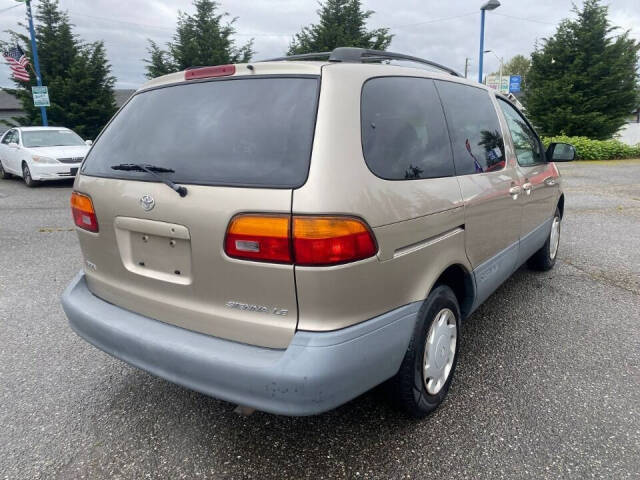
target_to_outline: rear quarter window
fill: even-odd
[[[307,179],[314,131],[319,81],[318,77],[242,77],[230,79],[178,84],[142,92],[134,96],[118,114],[97,140],[83,166],[82,174],[103,177],[142,180],[156,180],[144,172],[112,170],[111,166],[123,163],[145,163],[174,170],[174,173],[162,173],[175,182],[189,184],[289,188],[301,186]]]
[[[456,174],[463,175],[501,170],[505,167],[504,141],[496,111],[487,91],[483,89],[463,84],[445,81],[435,80],[436,84],[444,109],[452,143]]]
[[[428,178],[454,176],[454,170],[450,142],[442,109],[433,80],[414,77],[380,77],[367,80],[362,88],[361,101],[361,128],[363,152],[366,164],[375,175],[387,180],[410,180]]]

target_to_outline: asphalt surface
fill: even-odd
[[[81,258],[68,207],[70,183],[28,189],[17,179],[0,182],[0,478],[13,478],[395,478],[640,478],[640,161],[601,163],[576,163],[563,165],[567,201],[558,263],[553,271],[541,274],[521,269],[472,316],[462,333],[461,355],[453,386],[443,407],[419,423],[394,410],[377,390],[326,414],[308,418],[288,418],[257,412],[248,418],[233,414],[233,405],[186,390],[115,360],[81,340],[70,329],[58,301],[61,292],[81,266]]]

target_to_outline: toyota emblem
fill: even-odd
[[[150,195],[143,195],[140,199],[139,201],[141,206],[145,211],[149,211],[153,209],[155,205],[155,201],[153,197]]]

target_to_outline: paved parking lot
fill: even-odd
[[[418,423],[391,409],[380,392],[371,392],[328,414],[307,418],[287,418],[257,412],[246,419],[231,413],[234,406],[178,387],[119,362],[82,341],[69,329],[58,298],[82,263],[68,208],[70,184],[44,186],[31,190],[18,180],[0,181],[0,478],[321,478],[338,477],[361,478],[640,478],[640,160],[608,163],[576,163],[563,165],[567,199],[558,266],[544,275],[521,269],[473,315],[462,333],[461,358],[447,402],[433,415]]]

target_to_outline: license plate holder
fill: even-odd
[[[116,239],[124,267],[131,272],[143,276],[171,283],[187,285],[192,282],[191,247],[191,241],[188,229],[184,226],[157,221],[124,217],[117,217],[115,223]]]

